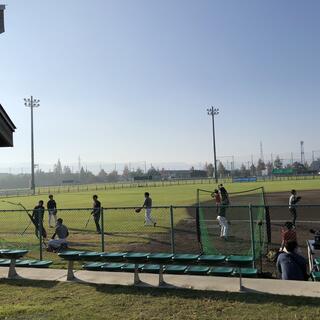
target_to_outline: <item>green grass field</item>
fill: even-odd
[[[63,192],[54,194],[56,200],[60,208],[90,208],[92,204],[92,195],[97,193],[101,202],[104,207],[135,206],[139,206],[143,201],[143,192],[149,191],[153,200],[154,206],[169,205],[193,205],[196,201],[196,191],[198,188],[208,190],[212,190],[217,186],[214,184],[202,184],[187,184],[181,185],[149,187],[147,190],[143,187],[112,189],[96,191],[93,187],[90,191],[72,192]],[[304,190],[313,190],[320,189],[320,179],[311,179],[309,180],[271,181],[263,182],[239,183],[227,183],[225,186],[229,192],[238,192],[263,186],[266,193],[286,191],[289,193],[291,189]],[[46,201],[47,197],[43,195],[11,197],[7,199],[14,202],[20,202],[28,208],[33,208],[38,200],[42,199]],[[0,209],[12,209],[6,204],[2,203],[0,197]]]

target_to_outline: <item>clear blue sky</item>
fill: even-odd
[[[259,144],[262,140],[265,154],[289,152],[299,152],[299,142],[304,139],[306,151],[319,150],[320,120],[320,0],[299,1],[295,0],[272,1],[235,0],[207,1],[168,0],[154,1],[147,0],[35,1],[7,0],[5,15],[6,32],[0,36],[0,101],[18,128],[14,136],[15,148],[1,149],[0,167],[30,161],[30,110],[24,107],[23,98],[33,95],[41,100],[41,107],[35,110],[35,151],[36,163],[55,163],[59,157],[63,163],[76,163],[79,155],[86,162],[124,162],[145,160],[149,163],[168,162],[181,162],[196,163],[212,160],[211,123],[205,109],[211,105],[219,107],[221,112],[216,119],[217,151],[218,155],[234,155],[239,158],[252,154],[259,154]]]

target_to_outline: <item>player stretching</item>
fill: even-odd
[[[291,190],[291,194],[289,200],[289,212],[290,212],[292,216],[292,222],[294,227],[295,225],[295,224],[297,216],[297,212],[295,206],[295,204],[299,202],[301,199],[301,197],[300,196],[296,196],[297,194],[296,190],[292,189],[294,190]]]

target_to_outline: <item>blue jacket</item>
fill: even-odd
[[[287,253],[284,252],[280,253],[277,259],[277,264],[276,262],[277,269],[281,274],[281,278],[284,280],[305,280],[305,276],[307,272],[307,262],[305,258],[295,253]]]

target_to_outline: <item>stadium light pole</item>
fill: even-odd
[[[35,169],[34,160],[34,143],[33,124],[33,109],[39,107],[40,105],[40,100],[32,98],[34,97],[32,96],[29,98],[25,98],[24,100],[24,104],[25,106],[30,108],[31,112],[31,187],[30,185],[33,195],[35,194],[35,186],[34,167]]]
[[[212,106],[211,107],[210,109],[207,109],[207,114],[212,117],[212,121],[213,139],[213,144],[214,162],[214,178],[216,183],[218,183],[217,172],[217,168],[216,151],[215,134],[214,117],[219,114],[219,109]]]

